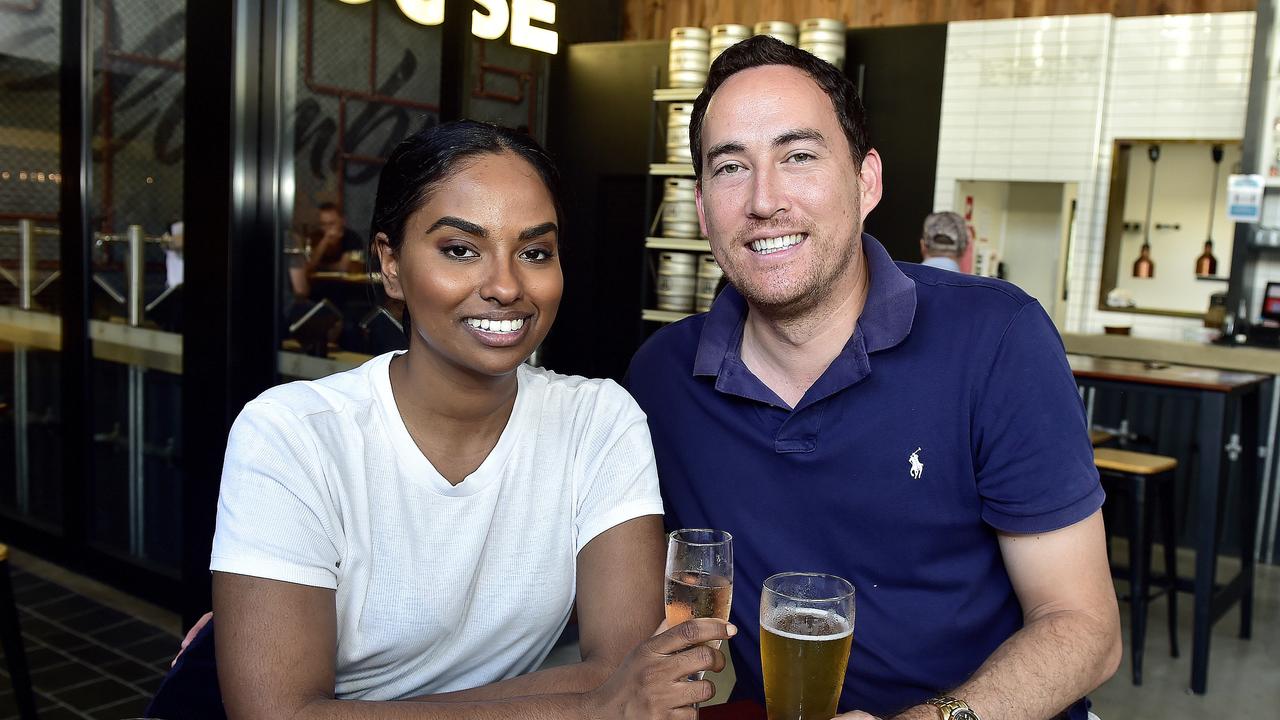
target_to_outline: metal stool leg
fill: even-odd
[[[1171,657],[1178,658],[1179,652],[1177,631],[1178,625],[1177,596],[1177,556],[1178,536],[1176,520],[1176,510],[1175,473],[1170,471],[1165,481],[1161,483],[1162,523],[1165,567],[1168,599],[1168,629]]]
[[[36,706],[32,686],[19,626],[10,577],[8,560],[3,558],[0,562],[0,643],[2,643],[15,698],[19,711],[19,717],[25,720],[37,720]]]
[[[1130,535],[1129,539],[1130,577],[1131,645],[1133,685],[1141,685],[1147,614],[1147,588],[1146,549],[1147,539],[1146,516],[1146,484],[1144,476],[1132,475],[1127,478],[1130,489]]]

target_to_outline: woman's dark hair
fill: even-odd
[[[398,251],[404,240],[404,229],[409,217],[426,203],[433,191],[441,184],[466,167],[467,161],[481,155],[498,155],[508,151],[522,158],[533,167],[551,195],[556,212],[558,229],[563,233],[563,218],[558,171],[550,157],[532,137],[514,130],[479,121],[463,120],[426,127],[405,138],[392,150],[381,172],[371,221],[370,242],[375,244],[378,233],[384,233],[392,250]]]
[[[384,234],[391,249],[398,252],[404,241],[405,226],[410,216],[426,203],[435,189],[467,166],[469,160],[482,155],[497,155],[507,152],[515,154],[530,164],[543,182],[552,198],[559,235],[563,234],[564,225],[558,171],[550,156],[530,135],[484,122],[464,120],[425,127],[402,140],[392,151],[380,174],[370,229],[371,256],[376,256],[378,234]],[[407,307],[402,318],[406,336],[410,333]]]

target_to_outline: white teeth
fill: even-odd
[[[525,319],[503,320],[495,320],[472,318],[466,318],[465,321],[469,326],[486,332],[497,333],[512,333],[520,331],[525,323]]]
[[[800,243],[804,238],[803,234],[792,234],[785,236],[758,240],[751,243],[751,247],[753,251],[759,254],[770,254],[791,247]]]

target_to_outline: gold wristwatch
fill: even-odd
[[[926,704],[936,707],[939,713],[939,720],[980,720],[977,714],[963,701],[951,696],[939,696],[926,701]]]

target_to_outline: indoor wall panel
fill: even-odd
[[[841,2],[837,0],[624,0],[624,40],[665,39],[673,26],[709,26],[722,23],[751,23],[779,19],[794,22],[813,17],[840,18],[853,28],[941,23],[952,21],[1101,13],[1119,17],[1173,14],[1248,11],[1255,10],[1256,2],[1248,0],[862,0],[858,2]]]

